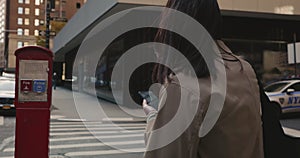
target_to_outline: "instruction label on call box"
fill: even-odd
[[[48,65],[48,61],[42,60],[20,60],[19,65],[19,92],[18,90],[19,98],[19,102],[31,102],[29,101],[38,102],[46,102],[47,100],[47,96],[48,76],[48,69],[49,71]]]

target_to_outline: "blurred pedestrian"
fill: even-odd
[[[209,71],[209,66],[215,65],[208,65],[198,51],[181,37],[172,32],[162,29],[157,30],[156,42],[162,43],[173,46],[181,52],[188,60],[194,69],[197,76],[196,81],[199,83],[200,91],[195,91],[196,88],[191,85],[181,85],[177,78],[181,76],[187,82],[193,79],[179,61],[174,60],[175,72],[168,67],[162,64],[156,64],[153,74],[154,81],[163,84],[165,89],[161,91],[158,109],[152,107],[144,100],[142,105],[147,116],[147,126],[145,135],[146,147],[145,158],[264,158],[260,95],[259,88],[255,73],[251,66],[244,60],[233,54],[221,39],[222,35],[222,19],[217,0],[168,0],[166,7],[174,9],[187,14],[199,22],[208,32],[215,42],[222,56],[211,54],[214,60],[223,59],[226,73],[226,94],[216,94],[225,99],[224,105],[220,115],[217,121],[207,135],[200,137],[201,133],[200,129],[203,122],[209,109],[212,89],[211,79],[219,75]],[[182,105],[187,110],[195,108],[193,106],[199,97],[197,112],[191,123],[187,124],[190,113],[178,114]],[[176,139],[162,145],[166,135],[171,135],[186,126],[187,128]],[[163,50],[157,50],[157,56],[159,61],[168,61],[173,55]],[[155,150],[151,147],[163,145]],[[168,12],[161,18],[169,17]],[[170,125],[175,126],[171,128],[165,127]],[[213,109],[216,113],[220,109]]]
[[[56,73],[55,71],[53,74],[52,85],[54,89],[55,90],[56,90],[56,86],[58,78],[57,74]]]

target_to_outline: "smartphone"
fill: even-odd
[[[138,92],[142,98],[146,100],[148,104],[151,102],[151,98],[149,94],[149,91],[140,91]]]
[[[147,104],[151,106],[157,110],[158,104],[158,97],[151,91],[140,91],[138,92],[141,97],[147,101]]]

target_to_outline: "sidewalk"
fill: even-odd
[[[56,90],[53,90],[52,98],[51,119],[52,121],[56,120],[57,121],[67,121],[65,120],[74,121],[106,121],[110,120],[116,122],[134,122],[145,121],[145,116],[142,108],[136,109],[130,109],[122,107],[126,111],[130,111],[134,116],[128,114],[117,105],[110,102],[105,101],[88,94],[72,91],[68,89],[61,87],[57,87]],[[104,114],[110,117],[109,118],[105,117]],[[137,116],[144,116],[142,117],[135,117]]]

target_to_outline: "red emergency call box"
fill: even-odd
[[[49,50],[45,48],[37,46],[27,46],[19,49],[15,51],[16,61],[16,81],[15,96],[16,118],[16,128],[15,151],[15,158],[49,158],[49,133],[50,113],[50,109],[52,97],[52,82],[53,53]]]

